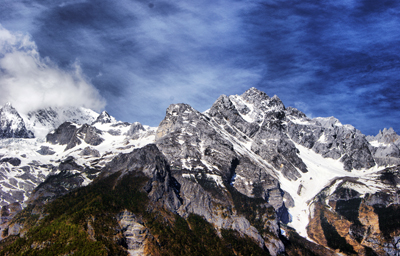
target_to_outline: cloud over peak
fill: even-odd
[[[29,35],[21,33],[9,31],[0,25],[0,89],[2,93],[0,95],[0,104],[4,105],[6,102],[10,102],[22,113],[26,113],[29,111],[51,106],[84,106],[98,111],[105,107],[105,101],[94,86],[85,77],[82,72],[78,61],[76,61],[66,70],[60,68],[48,58],[41,57],[34,42]]]

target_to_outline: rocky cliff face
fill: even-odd
[[[3,140],[0,148],[2,211],[2,236],[9,242],[12,235],[26,236],[25,241],[30,250],[50,250],[58,241],[55,237],[40,240],[31,229],[33,223],[44,230],[55,223],[80,226],[84,240],[89,245],[100,243],[109,251],[142,255],[163,254],[175,254],[174,247],[193,255],[189,245],[206,254],[221,255],[280,255],[335,255],[339,253],[365,255],[395,255],[399,253],[398,242],[400,236],[398,190],[400,181],[399,156],[399,137],[392,129],[384,130],[374,137],[366,137],[350,125],[344,125],[332,117],[311,119],[297,109],[285,106],[277,96],[271,97],[253,87],[241,95],[222,96],[203,114],[186,104],[174,104],[168,107],[164,120],[155,129],[138,123],[129,124],[117,121],[105,112],[83,124],[81,119],[62,123],[46,136],[46,140]],[[40,114],[43,122],[55,119],[49,110]],[[216,244],[210,247],[206,236],[211,236]],[[205,246],[201,249],[195,246],[199,238]],[[64,212],[68,212],[71,217],[65,217]],[[11,218],[22,208],[21,213]]]

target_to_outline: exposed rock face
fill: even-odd
[[[279,170],[285,177],[295,180],[300,176],[298,170],[302,172],[307,172],[307,167],[297,155],[298,151],[293,143],[285,133],[286,127],[284,123],[285,117],[285,108],[280,99],[276,96],[271,98],[262,92],[252,88],[240,96],[220,97],[221,104],[217,101],[210,110],[209,115],[217,117],[217,120],[222,123],[225,118],[229,124],[244,133],[252,139],[251,150],[273,165],[275,169]],[[238,117],[240,112],[237,111],[235,105],[242,111],[240,118],[229,118],[228,112]],[[235,111],[226,111],[233,108],[235,108]],[[216,111],[217,107],[220,110]]]
[[[127,246],[128,252],[131,256],[145,255],[145,242],[151,235],[148,229],[144,225],[144,223],[131,212],[125,210],[125,211],[121,213],[116,217],[122,229],[122,231],[125,237]]]
[[[69,122],[65,122],[53,132],[48,134],[46,137],[46,141],[53,144],[67,145],[65,149],[66,150],[70,149],[82,143],[83,141],[90,145],[96,146],[102,143],[105,140],[99,136],[103,133],[96,128],[87,124],[82,125],[81,127],[77,128],[77,126]]]
[[[6,158],[1,158],[0,160],[0,164],[3,163],[9,163],[13,166],[19,166],[21,164],[21,160],[19,158],[11,157],[4,157]]]
[[[69,122],[65,122],[52,132],[47,135],[46,137],[46,141],[52,144],[56,144],[65,145],[69,143],[73,137],[74,134],[77,129],[76,125],[73,124]]]
[[[344,165],[345,170],[351,171],[353,169],[369,168],[375,165],[375,162],[371,152],[371,147],[363,134],[350,125],[343,125],[336,119],[332,117],[328,118],[316,118],[312,120],[302,117],[301,119],[289,118],[291,119],[288,125],[288,132],[290,137],[296,142],[312,150],[326,158],[339,159]]]
[[[88,147],[85,148],[81,151],[80,155],[85,156],[101,157],[100,156],[100,155],[99,151],[88,146]]]
[[[156,141],[157,145],[171,163],[173,174],[180,186],[180,194],[183,202],[178,211],[179,215],[186,216],[190,213],[194,213],[204,217],[219,228],[234,229],[258,241],[260,245],[269,247],[269,251],[274,255],[283,250],[283,245],[278,238],[278,231],[277,218],[272,220],[265,216],[265,221],[269,223],[270,232],[276,235],[261,234],[243,215],[235,213],[230,210],[235,208],[231,201],[229,193],[226,186],[233,186],[246,195],[253,197],[265,197],[264,207],[270,207],[269,202],[278,208],[282,206],[282,195],[280,191],[278,197],[269,196],[269,190],[279,190],[277,181],[272,177],[270,169],[266,170],[258,167],[249,157],[237,153],[231,141],[216,126],[214,119],[197,111],[185,104],[170,105],[167,110],[165,119],[160,124],[156,134]],[[248,186],[249,180],[254,182],[259,191],[255,190],[253,185]],[[214,108],[219,108],[217,103],[210,111]],[[259,172],[254,176],[255,170]],[[229,218],[223,216],[230,216]]]
[[[386,129],[386,128],[381,131],[375,136],[367,136],[367,139],[373,147],[372,152],[374,153],[375,161],[381,166],[397,165],[400,164],[400,137],[392,128]]]
[[[233,149],[233,145],[219,134],[211,125],[207,117],[186,104],[169,105],[165,119],[160,124],[156,133],[157,145],[172,164],[173,168],[184,168],[191,169],[198,166],[208,169],[205,165],[216,166],[209,171],[212,173],[218,173],[227,182],[231,174],[230,168],[232,162],[237,156]]]
[[[350,125],[343,125],[334,117],[311,119],[297,109],[285,106],[277,96],[271,97],[253,87],[241,95],[222,96],[203,114],[186,104],[174,104],[168,107],[165,117],[157,129],[142,125],[117,122],[104,111],[88,124],[66,122],[47,135],[45,143],[38,140],[32,142],[33,152],[23,152],[24,144],[12,145],[17,153],[11,154],[10,143],[5,139],[0,146],[0,175],[1,217],[4,225],[0,227],[7,234],[18,235],[23,229],[22,222],[7,226],[14,205],[32,204],[41,206],[95,180],[94,186],[106,180],[112,191],[129,178],[140,180],[139,189],[145,199],[147,213],[160,211],[159,217],[167,219],[170,225],[177,216],[189,219],[193,214],[203,216],[222,236],[224,229],[234,230],[242,237],[250,238],[273,256],[286,252],[290,255],[335,255],[339,253],[365,255],[398,255],[400,246],[400,205],[399,201],[400,173],[398,165],[379,170],[379,166],[400,163],[400,139],[393,129],[384,130],[376,136],[366,137]],[[119,209],[110,216],[116,222],[116,244],[125,246],[132,255],[144,253],[144,245],[150,240],[156,241],[144,220],[146,216]],[[46,110],[30,116],[43,125],[60,119],[57,111]],[[89,218],[84,221],[91,241],[97,240],[100,230],[95,227],[96,220]],[[296,228],[297,232],[315,241],[319,246],[299,237],[291,227]],[[282,228],[287,234],[286,239],[279,233]],[[43,245],[33,243],[31,247],[38,248]],[[34,208],[32,214],[43,213]],[[310,250],[303,250],[306,243]]]
[[[400,233],[400,227],[397,216],[400,212],[400,207],[398,197],[399,192],[396,187],[399,183],[399,167],[386,169],[381,172],[381,179],[392,184],[392,191],[383,192],[379,191],[373,194],[369,194],[363,195],[351,188],[363,190],[363,184],[357,180],[345,179],[338,179],[316,196],[312,204],[312,218],[308,227],[308,233],[311,238],[320,244],[339,250],[344,253],[348,254],[355,253],[358,255],[399,255],[400,249],[397,244]]]
[[[116,122],[115,118],[111,116],[105,111],[103,111],[92,124],[93,125],[97,123],[105,124],[108,123],[112,123]]]
[[[43,155],[52,155],[56,153],[56,152],[51,149],[50,147],[46,146],[41,146],[40,150],[36,151],[40,154]]]
[[[127,133],[125,134],[129,137],[134,137],[141,131],[145,131],[145,129],[142,124],[138,123],[140,122],[136,122],[131,124],[129,129]]]
[[[107,164],[103,170],[102,175],[108,176],[119,171],[121,177],[133,172],[134,173],[138,172],[143,174],[150,179],[145,188],[146,192],[149,194],[149,198],[156,204],[165,206],[170,210],[174,212],[178,209],[181,204],[179,193],[180,186],[171,175],[168,162],[163,155],[154,144],[150,144],[142,148],[134,150],[130,153],[126,154],[120,154]]]
[[[0,231],[1,231],[5,230],[8,226],[8,224],[16,214],[22,210],[22,206],[17,202],[16,202],[9,205],[5,205],[1,207],[0,214]],[[9,229],[9,230],[6,235],[2,232],[0,232],[0,238],[2,239],[8,235],[13,233],[13,231]]]
[[[0,139],[9,138],[33,138],[34,134],[26,128],[24,121],[16,110],[16,109],[12,107],[10,103],[8,103],[0,109]]]

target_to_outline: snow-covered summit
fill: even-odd
[[[117,122],[115,118],[111,116],[105,111],[103,111],[96,119],[92,124],[101,123],[101,124],[110,123],[115,123]]]
[[[6,103],[0,110],[0,138],[32,138],[34,137],[33,133],[26,128],[24,121],[15,108],[12,107],[11,103]]]
[[[72,122],[78,124],[82,124],[86,123],[90,124],[94,122],[99,115],[99,114],[92,110],[82,107],[46,107],[48,108],[41,109],[34,111],[29,112],[24,118],[28,129],[32,130],[37,138],[43,139],[49,132],[55,129],[63,123],[67,121]]]

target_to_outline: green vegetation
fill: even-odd
[[[44,214],[40,219],[38,214],[34,214],[38,209],[32,206],[26,208],[18,214],[14,222],[22,224],[29,229],[23,238],[17,237],[9,237],[0,243],[0,255],[101,255],[127,255],[126,244],[117,221],[116,215],[126,209],[141,217],[153,237],[147,240],[146,252],[155,255],[269,255],[268,252],[259,247],[253,240],[232,230],[221,230],[222,237],[218,235],[216,229],[202,217],[191,214],[185,219],[164,209],[149,207],[156,210],[151,212],[147,210],[150,203],[146,192],[142,189],[148,180],[144,175],[130,174],[119,179],[120,174],[116,173],[86,187],[80,188],[45,205],[43,210]],[[258,211],[269,211],[268,208],[257,208],[254,203],[246,203],[243,198],[238,201],[242,203],[241,212],[251,212],[252,208]],[[248,205],[251,209],[245,211]]]
[[[219,237],[214,227],[200,216],[191,214],[186,220],[176,215],[174,222],[170,225],[166,225],[165,221],[160,221],[161,215],[152,214],[153,218],[148,224],[151,228],[151,232],[157,240],[149,248],[149,252],[153,255],[169,255],[173,256],[184,255],[222,255],[269,255],[269,253],[258,246],[253,240],[246,236],[242,237],[236,231],[228,230],[221,230],[222,238]]]
[[[266,251],[265,251],[256,244],[254,242],[252,239],[246,236],[245,237],[241,237],[239,233],[233,230],[221,230],[221,232],[222,236],[227,244],[228,248],[231,248],[236,254],[237,255],[249,256],[254,255],[271,255]]]
[[[23,223],[29,230],[23,238],[18,238],[11,244],[5,241],[0,244],[0,255],[61,255],[74,253],[74,255],[126,255],[126,251],[113,241],[121,234],[116,234],[118,224],[115,215],[125,209],[137,213],[144,212],[148,199],[146,193],[142,192],[141,188],[147,180],[147,177],[129,175],[117,182],[119,174],[117,173],[94,184],[79,189],[55,200],[44,207],[45,217],[39,221],[38,215],[31,214],[33,206],[28,207],[18,214],[14,222]],[[87,228],[90,220],[93,229],[94,237],[90,237]]]

